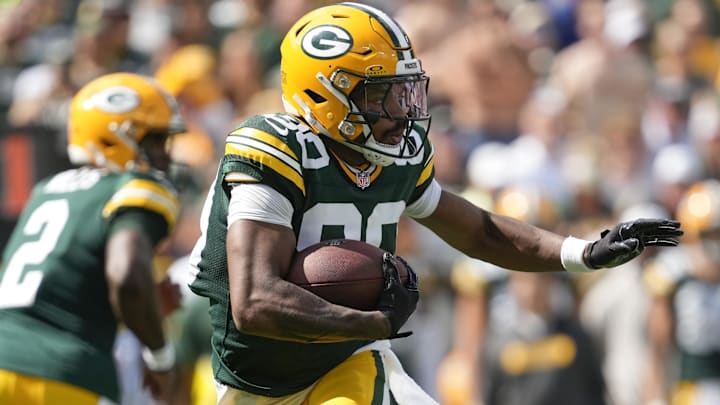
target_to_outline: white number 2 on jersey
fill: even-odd
[[[0,308],[4,308],[28,306],[33,304],[44,273],[40,270],[24,271],[27,266],[41,264],[56,246],[61,233],[67,222],[69,215],[69,208],[67,199],[60,199],[45,202],[35,209],[29,217],[22,231],[27,236],[39,235],[38,239],[23,243],[16,251],[9,260],[0,284]]]

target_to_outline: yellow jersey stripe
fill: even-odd
[[[162,185],[156,181],[144,179],[140,179],[136,178],[126,183],[121,189],[130,188],[136,188],[147,189],[151,190],[156,193],[169,199],[177,199],[176,194],[172,191],[166,187]]]
[[[264,143],[252,138],[234,136],[228,137],[225,154],[231,153],[228,148],[232,146],[245,146],[262,151],[272,156],[281,161],[290,168],[298,173],[302,173],[302,168],[298,161],[270,145]]]
[[[416,187],[419,186],[428,180],[428,179],[432,173],[434,166],[434,153],[421,173],[416,184]]]
[[[376,166],[370,176],[370,181],[371,183],[376,180],[379,176],[383,169],[383,167],[381,166]]]
[[[253,128],[247,127],[243,127],[231,133],[228,138],[228,141],[232,141],[237,136],[241,136],[258,140],[267,144],[282,152],[290,157],[296,162],[300,160],[296,154],[289,147],[289,146],[276,137],[266,132]]]
[[[343,170],[347,177],[351,179],[354,183],[356,179],[356,175],[342,162],[338,160],[340,164],[341,169]]]
[[[170,190],[153,181],[140,179],[135,179],[130,181],[117,191],[104,207],[102,213],[105,218],[109,216],[122,207],[138,207],[145,208],[158,213],[164,217],[169,226],[169,230],[173,228],[179,214],[180,206],[178,199]]]
[[[239,144],[226,143],[226,154],[234,154],[248,158],[262,165],[269,167],[294,184],[305,196],[305,191],[304,180],[301,174],[292,167],[288,165],[286,161],[279,158],[265,149],[255,144],[252,146],[245,144]]]

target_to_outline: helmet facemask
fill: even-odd
[[[150,129],[142,139],[138,142],[138,156],[137,160],[147,164],[149,168],[163,172],[167,172],[170,167],[173,163],[171,159],[170,153],[172,146],[172,142],[173,136],[178,132],[165,129]]]
[[[367,160],[381,166],[391,165],[396,159],[409,159],[415,157],[420,151],[424,139],[411,136],[415,127],[420,126],[424,129],[418,133],[425,137],[430,124],[430,116],[427,109],[427,99],[428,77],[423,74],[371,78],[363,77],[347,98],[349,112],[338,128],[340,134],[345,140],[345,144],[351,148],[362,153]],[[382,137],[386,134],[378,134],[378,139],[373,133],[380,126],[383,133],[397,133],[402,135],[398,141],[391,143],[382,143]],[[356,75],[351,72],[339,70],[335,75]],[[362,130],[359,135],[358,127]]]

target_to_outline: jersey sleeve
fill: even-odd
[[[127,177],[123,176],[115,192],[102,209],[102,216],[112,220],[122,213],[129,211],[146,211],[158,216],[164,221],[162,235],[166,236],[172,231],[178,218],[180,206],[177,193],[173,187],[168,183],[152,176],[138,173],[128,173]]]
[[[238,177],[240,182],[256,181],[268,185],[282,194],[291,201],[297,201],[305,197],[305,186],[301,161],[301,155],[297,141],[292,140],[283,134],[279,125],[273,123],[273,119],[280,120],[288,119],[281,115],[265,115],[254,117],[244,122],[227,137],[224,156],[220,174],[226,183],[234,183]],[[235,176],[238,172],[243,176]]]
[[[427,138],[425,138],[423,161],[422,169],[415,184],[415,188],[408,202],[408,206],[405,212],[406,215],[415,218],[423,218],[429,216],[435,209],[439,201],[442,188],[435,179],[434,158],[434,148]]]
[[[167,224],[163,216],[153,211],[131,207],[124,209],[112,218],[109,229],[108,235],[111,235],[118,231],[128,229],[132,229],[148,236],[155,247],[161,240],[167,236]]]

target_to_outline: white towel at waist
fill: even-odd
[[[358,349],[355,353],[373,350],[377,351],[381,354],[389,387],[395,399],[399,405],[438,405],[438,402],[429,396],[405,371],[396,355],[392,352],[390,341],[388,339],[375,341]]]

